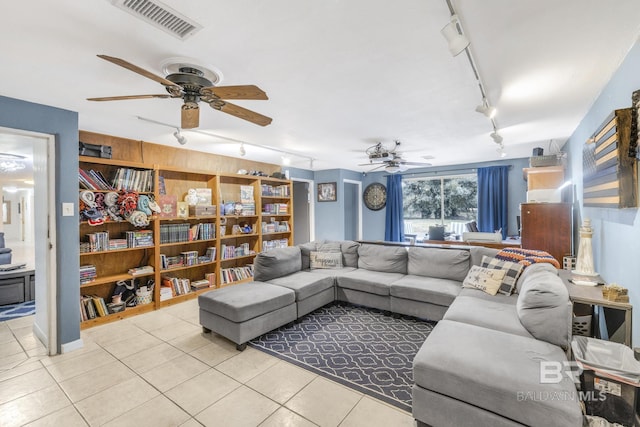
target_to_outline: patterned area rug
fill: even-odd
[[[22,303],[0,306],[0,321],[5,321],[29,315],[35,314],[35,300]]]
[[[289,327],[285,326],[250,341],[249,345],[348,386],[405,410],[411,411],[412,360],[436,323],[405,316],[395,318],[384,314],[379,310],[340,303],[323,307],[305,316],[297,323]]]

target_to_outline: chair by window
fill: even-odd
[[[428,236],[429,240],[437,240],[444,241],[445,239],[445,227],[443,226],[429,226]]]

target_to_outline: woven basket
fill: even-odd
[[[552,155],[546,155],[530,157],[530,167],[537,167],[556,166],[562,164],[562,156],[554,154]]]
[[[153,294],[149,291],[145,292],[136,291],[136,301],[137,305],[142,305],[151,303],[153,298]]]

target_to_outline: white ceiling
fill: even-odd
[[[172,133],[175,129],[139,120],[139,116],[178,127],[181,100],[163,99],[104,102],[87,102],[86,97],[164,93],[162,85],[96,57],[100,53],[121,58],[161,76],[161,62],[172,57],[189,57],[223,72],[222,85],[255,84],[268,93],[269,101],[239,101],[235,103],[273,118],[273,123],[264,128],[212,109],[201,103],[200,130],[227,138],[303,154],[292,158],[292,166],[309,168],[308,157],[315,158],[313,169],[343,168],[363,171],[364,150],[379,140],[391,147],[393,139],[401,140],[406,161],[422,161],[428,155],[435,166],[499,159],[489,119],[473,111],[482,99],[466,55],[452,57],[439,30],[450,20],[446,0],[403,0],[395,3],[379,0],[273,0],[268,2],[204,0],[163,0],[166,4],[202,25],[202,29],[184,42],[114,7],[110,0],[13,1],[0,29],[0,94],[79,112],[80,129],[179,147]],[[509,158],[529,157],[533,146],[548,148],[551,139],[563,145],[640,34],[640,3],[636,0],[459,0],[453,1],[491,103],[499,111],[495,119]],[[238,156],[238,143],[185,130],[189,142],[185,148]],[[281,155],[247,145],[247,158],[278,163]]]

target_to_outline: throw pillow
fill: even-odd
[[[475,288],[483,291],[491,295],[496,295],[502,284],[502,281],[506,273],[506,270],[499,270],[476,266],[472,266],[469,271],[463,282],[463,287],[468,288]]]
[[[499,251],[496,258],[506,261],[517,262],[526,266],[536,263],[547,263],[552,264],[555,268],[560,269],[560,264],[556,259],[546,251],[518,248],[506,248]]]
[[[342,256],[341,252],[314,252],[316,251],[310,253],[310,265],[311,269],[326,269],[341,268],[343,267],[342,260]]]
[[[507,271],[502,281],[502,285],[498,291],[502,294],[511,295],[516,285],[517,280],[524,268],[524,265],[514,262],[500,260],[496,258],[491,258],[483,255],[481,266],[492,269],[503,270]]]

